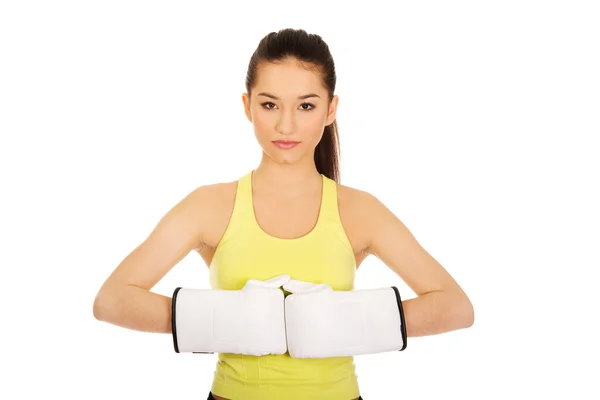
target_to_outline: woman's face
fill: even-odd
[[[251,99],[244,93],[243,98],[246,116],[253,125],[256,137],[265,154],[275,162],[288,164],[301,162],[313,162],[315,148],[321,139],[325,126],[334,122],[338,100],[337,95],[329,103],[328,91],[323,85],[320,73],[306,68],[293,59],[275,63],[264,63],[258,67],[256,83],[251,92]],[[296,142],[291,144],[277,143],[277,141]]]

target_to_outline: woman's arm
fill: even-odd
[[[409,337],[432,335],[470,327],[474,322],[474,310],[469,298],[452,276],[422,247],[409,230],[388,208],[372,195],[365,194],[366,209],[369,213],[368,223],[369,239],[368,252],[374,255],[390,268],[417,294],[417,298],[403,301],[407,331]]]
[[[151,292],[152,288],[180,261],[191,251],[200,247],[203,241],[202,231],[206,220],[205,216],[210,210],[205,206],[210,198],[210,186],[202,186],[190,193],[163,216],[149,236],[120,263],[103,284],[96,296],[93,305],[93,314],[96,319],[129,329],[147,332],[171,333],[171,298]]]

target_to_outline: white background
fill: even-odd
[[[128,331],[93,319],[93,297],[108,274],[149,232],[171,206],[198,185],[236,179],[259,163],[260,150],[240,102],[248,60],[261,38],[271,31],[293,26],[319,34],[329,43],[338,70],[339,120],[342,151],[342,183],[374,193],[405,222],[420,242],[459,281],[474,303],[477,321],[470,329],[410,340],[407,352],[356,357],[360,385],[365,399],[435,399],[447,396],[463,399],[531,399],[555,394],[563,398],[598,399],[598,328],[594,327],[598,312],[600,129],[600,14],[592,1],[492,1],[367,2],[339,5],[329,2],[230,2],[69,1],[4,1],[0,7],[0,125],[1,209],[1,398],[122,399],[206,399],[217,356],[174,354],[171,336]],[[169,295],[175,286],[208,287],[208,271],[198,256],[190,253],[154,290]],[[409,298],[413,294],[376,258],[368,258],[357,272],[357,288],[397,284]]]

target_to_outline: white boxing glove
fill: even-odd
[[[176,353],[229,353],[259,356],[271,354],[284,354],[287,350],[285,328],[284,305],[284,294],[281,287],[290,280],[290,275],[281,275],[265,281],[249,280],[241,290],[186,289],[179,287],[175,289],[172,299],[172,335]]]
[[[290,293],[285,300],[285,309],[287,344],[290,356],[294,358],[323,358],[361,355],[404,350],[407,345],[407,336],[403,308],[399,292],[396,287],[345,291],[335,291],[328,285],[291,280],[282,287]]]

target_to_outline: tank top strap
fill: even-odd
[[[333,180],[329,178],[322,174],[323,181],[322,194],[322,199],[320,215],[324,220],[330,221],[339,219],[338,203],[337,194],[337,183]]]
[[[250,227],[249,223],[253,223],[253,217],[254,213],[252,201],[252,193],[251,178],[252,170],[238,179],[233,211],[230,221],[230,225],[238,227]]]

